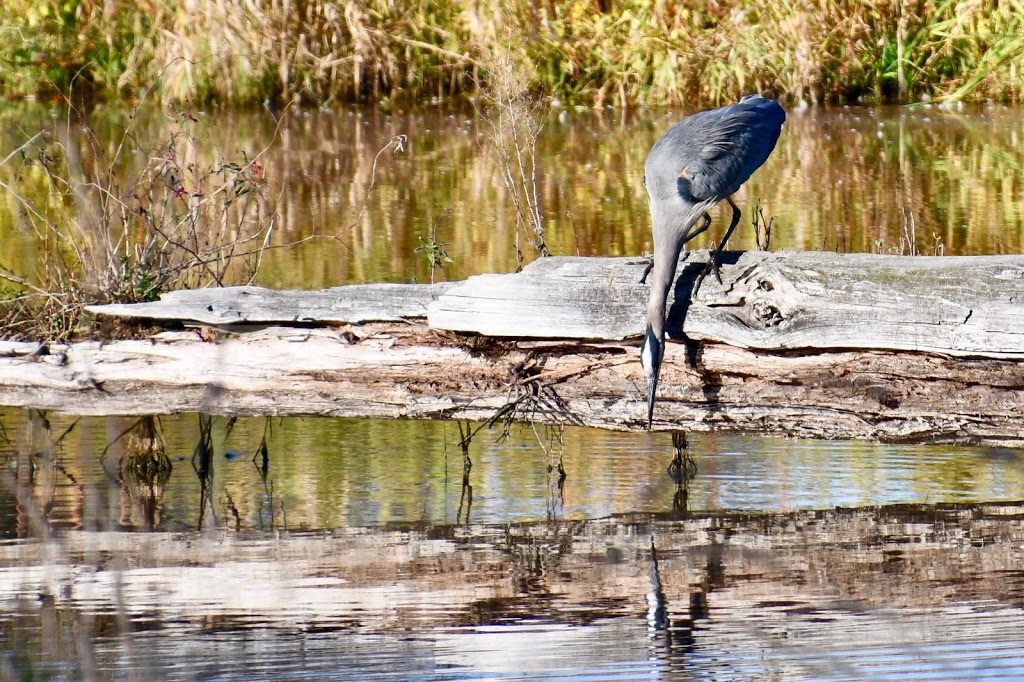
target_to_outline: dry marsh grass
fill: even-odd
[[[8,0],[0,10],[0,92],[12,97],[67,91],[73,80],[107,96],[135,96],[156,83],[165,102],[208,101],[231,103],[300,97],[323,104],[334,101],[419,102],[475,94],[488,77],[487,55],[506,51],[535,90],[585,105],[716,104],[759,90],[796,102],[911,101],[928,98],[1021,100],[1024,89],[1024,4],[1019,0],[779,0],[746,0],[669,3],[658,0],[486,1],[392,0],[215,0],[174,3],[74,0]]]

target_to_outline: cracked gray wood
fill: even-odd
[[[380,288],[342,287],[326,292],[276,292],[261,296],[261,305],[231,304],[231,289],[188,292],[190,319],[197,319],[206,301],[227,301],[219,323],[315,322],[321,314],[292,297],[310,294],[354,299],[332,306],[330,323],[359,322],[379,314],[413,320],[310,329],[271,327],[206,341],[196,332],[165,332],[150,339],[69,345],[0,343],[0,404],[86,414],[136,414],[197,411],[221,414],[290,415],[487,420],[511,404],[510,417],[635,431],[644,425],[644,384],[635,341],[621,339],[641,333],[647,289],[638,282],[645,266],[641,259],[549,258],[533,264],[518,275],[491,275],[408,294],[401,285],[388,286],[401,301],[418,300],[418,308],[383,301]],[[708,254],[696,251],[683,257],[669,324],[679,338],[681,315],[687,343],[668,343],[654,428],[827,438],[1024,446],[1024,256],[913,258],[822,253],[728,253],[720,284],[710,275],[692,302],[688,293]],[[122,315],[148,315],[162,303],[111,310]],[[373,303],[357,300],[367,290]]]
[[[1024,256],[958,257],[906,257],[808,252],[727,252],[722,284],[708,276],[692,302],[689,298],[695,280],[707,261],[707,251],[684,253],[669,305],[669,336],[718,341],[739,347],[769,350],[846,348],[924,351],[991,357],[1024,357]],[[517,275],[481,275],[450,289],[429,305],[428,321],[433,328],[506,337],[584,338],[618,340],[642,335],[647,288],[639,282],[645,263],[638,259],[551,258],[536,262]]]
[[[250,324],[325,323],[361,323],[425,317],[428,304],[453,285],[449,283],[419,284],[377,283],[337,287],[320,290],[276,290],[253,286],[246,286],[173,291],[164,294],[156,302],[86,306],[93,314],[134,318],[194,322],[215,325]]]

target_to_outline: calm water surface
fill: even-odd
[[[433,229],[452,260],[437,277],[460,279],[483,272],[508,272],[515,268],[513,210],[487,142],[487,131],[470,112],[385,113],[378,110],[307,110],[289,112],[280,127],[271,112],[197,112],[197,122],[186,124],[197,141],[196,163],[203,167],[265,151],[262,168],[279,214],[273,245],[286,246],[315,234],[323,237],[267,253],[258,281],[266,286],[311,288],[366,281],[429,281],[431,273],[418,241]],[[758,201],[774,222],[771,248],[909,252],[909,239],[921,253],[974,254],[1024,252],[1024,111],[999,105],[981,105],[954,112],[930,108],[850,108],[791,111],[774,154],[735,197],[746,218],[730,243],[734,249],[752,248],[756,242],[749,220]],[[647,199],[642,184],[644,157],[657,137],[687,112],[675,110],[581,112],[553,111],[538,141],[539,188],[549,244],[554,255],[632,256],[652,249]],[[132,188],[140,164],[166,148],[174,112],[144,111],[132,122],[122,108],[100,108],[70,126],[63,111],[32,108],[8,112],[0,142],[11,151],[42,128],[89,161],[124,168],[123,186]],[[0,265],[31,278],[36,258],[33,231],[15,202],[0,203]],[[394,135],[409,135],[404,153],[376,156]],[[728,206],[718,209],[706,243],[725,232]],[[93,151],[82,131],[88,125],[103,143]],[[22,167],[15,159],[0,168],[5,181]]]
[[[668,434],[620,434],[584,430],[480,429],[463,452],[458,425],[323,419],[234,420],[185,415],[138,422],[0,410],[0,679],[684,679],[739,680],[1024,679],[1024,454],[1009,450],[835,443],[694,435],[688,451],[698,467],[693,479],[669,475],[674,448]],[[269,111],[240,112],[197,112],[200,164],[268,149],[263,164],[280,218],[257,282],[268,286],[309,288],[368,281],[428,281],[432,274],[416,247],[434,226],[451,259],[438,278],[513,270],[515,224],[501,178],[474,117],[456,112],[294,111],[279,128]],[[792,111],[775,154],[736,197],[746,217],[732,247],[753,247],[749,218],[758,200],[774,221],[772,248],[824,249],[961,254],[1020,253],[1024,248],[1024,114],[996,105],[964,109],[847,109]],[[555,254],[631,255],[652,249],[641,163],[653,140],[684,111],[557,111],[540,138],[540,186],[550,246]],[[126,125],[134,132],[114,164],[125,178],[168,139],[169,112],[145,112],[130,124],[125,111],[100,109],[69,126],[62,112],[35,108],[4,113],[2,158],[42,127],[90,163],[111,159]],[[33,278],[38,258],[37,237],[16,202],[0,203],[0,267]],[[406,152],[373,160],[392,135],[408,134]],[[6,183],[19,168],[14,156],[0,171]],[[81,135],[86,125],[98,133],[96,150]],[[710,239],[722,233],[724,215],[718,213]]]
[[[0,663],[9,676],[198,679],[1015,679],[1024,673],[1024,506],[1024,457],[1019,451],[818,442],[698,435],[687,450],[698,470],[690,481],[669,474],[674,449],[668,434],[627,434],[586,431],[479,430],[464,455],[455,424],[318,419],[209,419],[189,414],[150,421],[70,417],[9,410],[2,413],[4,478],[0,492],[0,624],[6,651]],[[165,464],[143,466],[146,438],[156,430]]]

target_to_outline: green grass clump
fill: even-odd
[[[299,96],[319,102],[368,100],[385,104],[475,94],[487,79],[492,55],[509,53],[535,89],[578,104],[666,105],[728,102],[755,90],[805,102],[912,101],[927,98],[1021,100],[1024,89],[1024,3],[1020,0],[866,0],[736,0],[729,2],[672,3],[661,0],[522,0],[479,2],[475,0],[298,0],[277,3],[222,0],[188,3],[7,0],[0,9],[0,93],[9,97],[65,93],[74,86],[109,96],[138,96],[155,86],[165,101],[240,103]]]

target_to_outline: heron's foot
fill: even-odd
[[[653,268],[654,260],[653,262],[653,256],[647,260],[645,269],[639,283],[643,284],[646,283],[646,280]]]
[[[722,280],[720,272],[720,264],[718,261],[719,252],[716,251],[709,265],[713,271],[719,284],[722,284]]]
[[[706,267],[698,276],[695,281],[693,288],[691,291],[691,300],[695,298],[702,284],[705,277],[709,270]]]
[[[719,284],[722,283],[720,272],[720,267],[718,263],[718,252],[714,251],[709,257],[708,263],[704,267],[696,280],[693,287],[691,297],[695,296],[708,273],[713,271]]]

